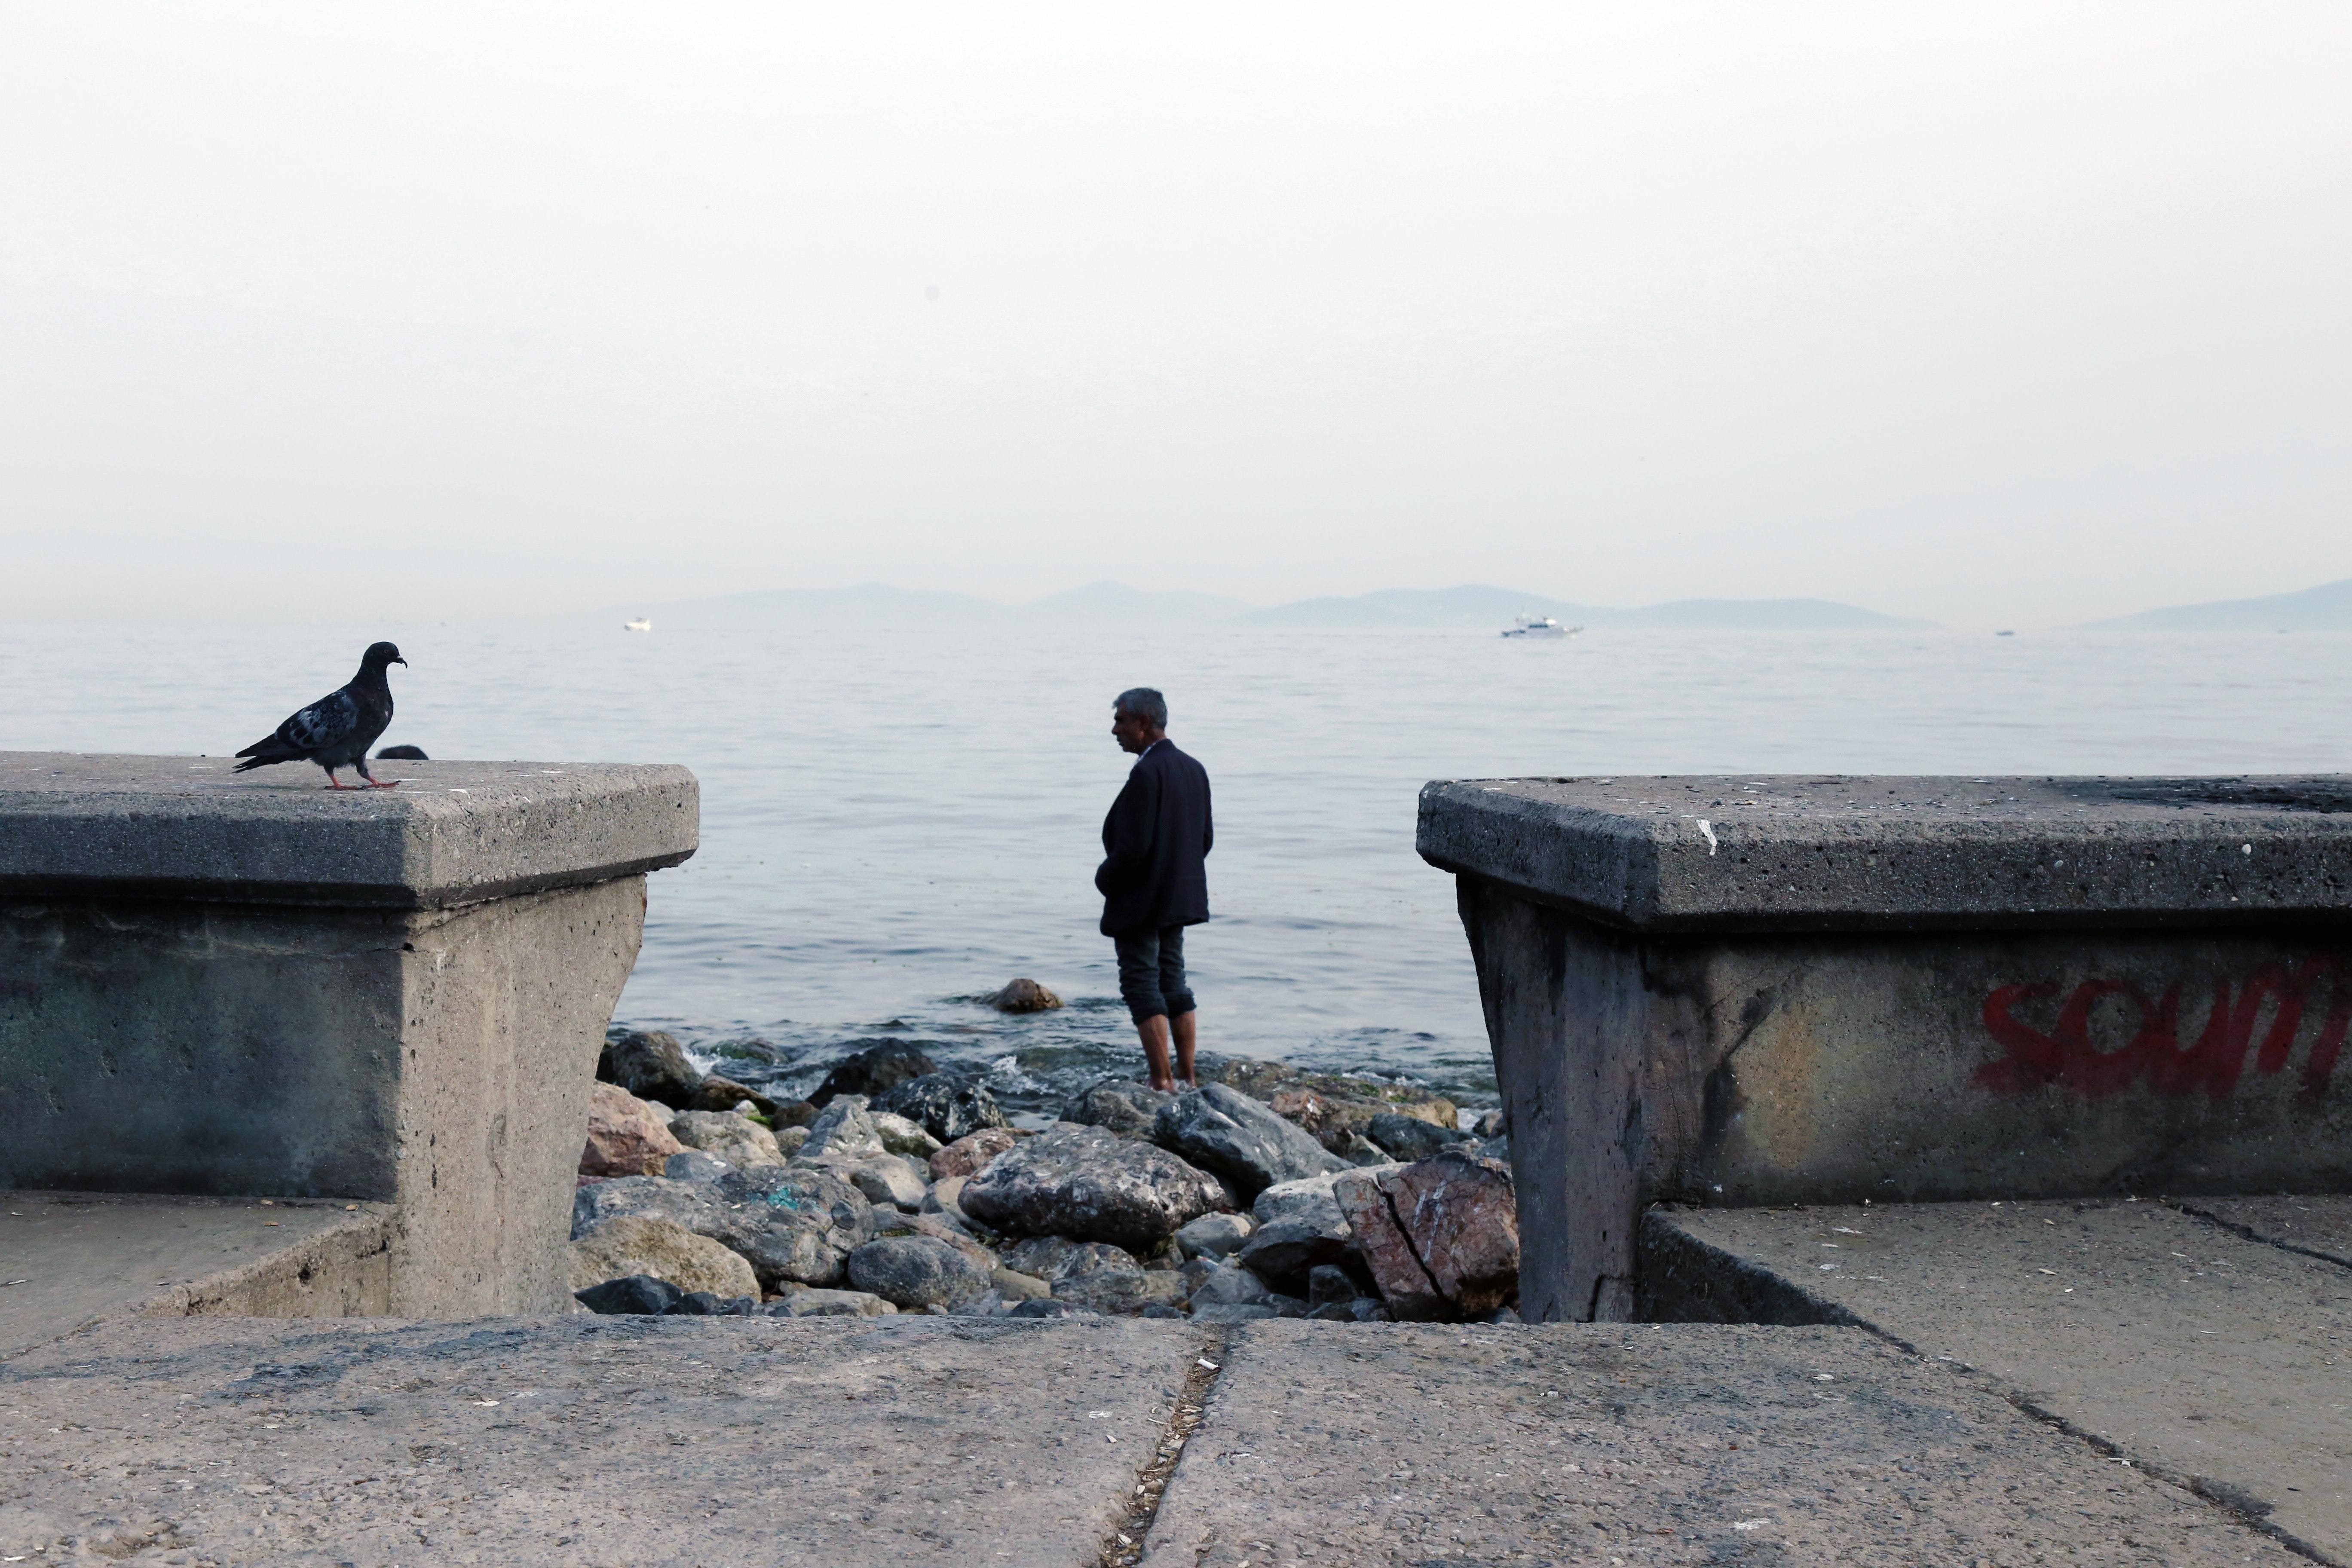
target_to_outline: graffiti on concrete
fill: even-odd
[[[2055,1085],[2095,1100],[2144,1081],[2160,1094],[2231,1097],[2250,1064],[2257,1074],[2276,1075],[2286,1069],[2299,1042],[2308,1039],[2298,1076],[2301,1097],[2315,1100],[2326,1091],[2352,1018],[2352,981],[2331,957],[2313,957],[2295,964],[2263,963],[2235,986],[2228,976],[2216,980],[2210,1009],[2192,1043],[2181,1035],[2182,984],[2173,984],[2156,1000],[2130,983],[2106,980],[2084,981],[2066,994],[2046,1033],[2017,1018],[2015,1008],[2059,996],[2061,985],[2046,983],[1998,986],[1985,999],[1982,1016],[1987,1029],[2006,1054],[1979,1070],[1976,1082],[2000,1093],[2022,1093]],[[2324,979],[2328,1006],[2308,1031],[2314,992]],[[2103,1002],[2111,1006],[2094,1041],[2094,1014]]]

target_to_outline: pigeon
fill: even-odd
[[[401,780],[374,781],[367,767],[367,749],[389,726],[394,707],[385,675],[390,663],[407,664],[393,643],[377,642],[367,648],[359,671],[348,685],[290,715],[271,735],[236,753],[244,760],[234,771],[239,773],[288,761],[308,760],[326,770],[330,789],[351,789],[335,776],[339,767],[352,765],[370,787],[392,787]]]

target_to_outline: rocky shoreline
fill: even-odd
[[[919,1047],[893,1041],[844,1058],[805,1101],[782,1102],[695,1066],[672,1037],[644,1032],[617,1038],[604,1051],[573,1208],[572,1286],[587,1310],[614,1313],[872,1315],[906,1311],[1023,1318],[1100,1313],[1227,1322],[1281,1316],[1340,1321],[1513,1320],[1519,1247],[1507,1145],[1496,1118],[1414,1088],[1242,1059],[1203,1065],[1201,1089],[1174,1095],[1111,1077],[1088,1085],[1042,1131],[1014,1127],[976,1076],[940,1069]]]

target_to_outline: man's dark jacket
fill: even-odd
[[[1164,739],[1153,743],[1136,763],[1104,823],[1102,837],[1107,857],[1094,878],[1106,900],[1099,931],[1109,937],[1138,936],[1171,926],[1202,923],[1209,919],[1203,861],[1213,844],[1210,784],[1202,765]]]

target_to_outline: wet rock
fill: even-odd
[[[1349,1305],[1355,1321],[1361,1322],[1390,1321],[1394,1320],[1390,1308],[1376,1297],[1359,1297]]]
[[[935,1072],[917,1077],[892,1088],[874,1100],[874,1109],[897,1114],[917,1123],[941,1144],[952,1143],[984,1130],[1008,1127],[1007,1119],[990,1090],[982,1084],[950,1073]]]
[[[1506,1131],[1504,1113],[1499,1108],[1478,1110],[1464,1108],[1457,1120],[1457,1127],[1481,1140],[1489,1140],[1504,1137]]]
[[[1448,1146],[1463,1142],[1466,1135],[1455,1130],[1436,1126],[1427,1121],[1384,1111],[1371,1118],[1363,1134],[1395,1160],[1409,1163],[1429,1158]]]
[[[756,1293],[729,1298],[709,1291],[688,1291],[664,1315],[683,1316],[752,1316],[759,1300]]]
[[[1062,1123],[1000,1156],[967,1183],[959,1200],[965,1213],[982,1225],[1013,1235],[1062,1235],[1135,1248],[1150,1248],[1190,1220],[1212,1209],[1223,1194],[1206,1173],[1169,1152],[1096,1128]]]
[[[1031,1275],[1001,1266],[991,1272],[992,1287],[1003,1300],[1008,1303],[1047,1298],[1053,1294],[1050,1282]]]
[[[1146,1084],[1114,1079],[1105,1079],[1096,1082],[1068,1101],[1061,1111],[1061,1121],[1078,1124],[1101,1126],[1122,1136],[1151,1139],[1160,1110],[1176,1100],[1176,1094],[1154,1090]]]
[[[1021,1319],[1045,1319],[1081,1315],[1097,1315],[1092,1309],[1077,1302],[1048,1297],[1024,1300],[1013,1307],[1005,1316]]]
[[[1273,1318],[1278,1315],[1273,1307],[1261,1303],[1212,1303],[1204,1306],[1195,1306],[1191,1320],[1196,1323],[1230,1324]]]
[[[1051,1283],[1055,1300],[1073,1301],[1109,1315],[1136,1315],[1153,1303],[1173,1307],[1184,1301],[1188,1294],[1186,1282],[1174,1271],[1108,1269],[1073,1275]]]
[[[1189,1258],[1206,1257],[1218,1258],[1228,1256],[1237,1249],[1252,1232],[1254,1225],[1250,1217],[1239,1214],[1220,1213],[1206,1215],[1190,1222],[1176,1232],[1173,1238],[1183,1256]]]
[[[1196,1258],[1182,1263],[1175,1271],[1184,1279],[1188,1294],[1198,1289],[1202,1283],[1215,1274],[1220,1265],[1217,1260],[1207,1258]]]
[[[1266,1304],[1273,1308],[1277,1317],[1299,1319],[1306,1317],[1309,1310],[1308,1305],[1303,1299],[1276,1292],[1269,1296]]]
[[[793,1290],[763,1309],[763,1315],[781,1317],[870,1316],[893,1315],[898,1310],[895,1305],[867,1291],[822,1289],[807,1289]]]
[[[1246,1268],[1232,1265],[1217,1268],[1189,1292],[1195,1310],[1206,1305],[1262,1304],[1268,1300],[1271,1291],[1265,1282]]]
[[[848,1258],[847,1273],[852,1284],[907,1310],[939,1306],[951,1308],[981,1297],[992,1288],[991,1270],[943,1241],[927,1236],[904,1236],[875,1240],[856,1248]]]
[[[1325,1138],[1326,1146],[1344,1161],[1358,1167],[1374,1166],[1393,1163],[1388,1152],[1361,1133],[1352,1129],[1345,1129],[1335,1137]]]
[[[664,1031],[630,1033],[607,1043],[601,1051],[596,1075],[599,1080],[618,1086],[639,1099],[656,1101],[678,1110],[693,1109],[703,1075],[691,1064],[678,1040]]]
[[[573,1292],[575,1299],[593,1312],[604,1315],[660,1315],[669,1310],[685,1294],[677,1287],[659,1279],[643,1275],[611,1279]]]
[[[1283,1063],[1241,1058],[1204,1059],[1200,1074],[1204,1082],[1214,1079],[1254,1098],[1267,1101],[1276,1113],[1298,1124],[1333,1152],[1340,1152],[1349,1131],[1361,1132],[1372,1116],[1386,1112],[1402,1113],[1449,1128],[1455,1126],[1456,1107],[1446,1098],[1413,1086],[1329,1074],[1312,1073]]]
[[[790,1167],[757,1167],[732,1173],[710,1186],[731,1208],[729,1212],[748,1236],[736,1247],[750,1260],[763,1287],[773,1291],[791,1280],[817,1287],[838,1284],[849,1254],[873,1237],[875,1219],[872,1205],[857,1190],[830,1172]]]
[[[1157,1113],[1153,1141],[1198,1166],[1226,1177],[1246,1199],[1271,1184],[1348,1168],[1300,1128],[1276,1115],[1265,1105],[1221,1083],[1179,1096]]]
[[[764,1094],[727,1078],[713,1074],[705,1077],[692,1096],[692,1109],[708,1112],[723,1112],[735,1110],[747,1104],[761,1114],[772,1118],[781,1108],[778,1103]]]
[[[896,1156],[885,1156],[845,1167],[839,1173],[877,1207],[890,1206],[910,1213],[919,1210],[926,1193],[926,1184],[909,1170],[904,1160]]]
[[[578,1189],[574,1194],[572,1234],[575,1240],[610,1219],[639,1215],[670,1220],[693,1232],[740,1250],[764,1222],[760,1215],[737,1213],[722,1194],[725,1182],[688,1182],[661,1177],[638,1176],[600,1181]]]
[[[1518,1256],[1517,1210],[1508,1167],[1454,1149],[1401,1169],[1350,1173],[1335,1184],[1335,1195],[1355,1237],[1357,1249],[1394,1317],[1413,1321],[1483,1315],[1517,1298]]]
[[[1352,1301],[1310,1304],[1304,1315],[1307,1320],[1322,1321],[1357,1321],[1352,1308]]]
[[[1034,1237],[1003,1247],[1001,1257],[1004,1266],[1051,1283],[1083,1273],[1104,1271],[1142,1272],[1142,1267],[1129,1251],[1108,1244],[1076,1241],[1065,1237]]]
[[[822,1110],[842,1095],[855,1095],[872,1098],[903,1082],[938,1070],[936,1063],[918,1047],[900,1039],[886,1039],[845,1058],[833,1068],[818,1089],[810,1096],[810,1102]]]
[[[867,1111],[865,1097],[846,1093],[833,1100],[807,1129],[807,1137],[793,1158],[803,1159],[826,1158],[850,1163],[880,1157],[887,1152],[878,1130]]]
[[[1349,1256],[1353,1247],[1352,1232],[1328,1189],[1315,1195],[1318,1201],[1294,1205],[1271,1220],[1259,1226],[1235,1254],[1236,1260],[1265,1279],[1303,1289],[1307,1276],[1316,1266],[1336,1264]]]
[[[929,1173],[935,1182],[953,1177],[968,1177],[976,1174],[998,1156],[1013,1147],[1020,1141],[1010,1128],[991,1127],[967,1134],[948,1144],[929,1160]]]
[[[1025,977],[1014,979],[987,998],[987,1004],[1001,1011],[1012,1014],[1026,1014],[1062,1008],[1066,1005],[1055,994],[1036,981]]]
[[[784,1157],[772,1131],[739,1112],[698,1110],[675,1113],[669,1120],[668,1131],[682,1146],[712,1154],[734,1167],[782,1164]]]
[[[596,1226],[571,1243],[570,1284],[575,1291],[610,1279],[642,1275],[667,1280],[684,1291],[706,1290],[721,1297],[759,1294],[759,1284],[751,1264],[721,1242],[698,1235],[673,1220],[640,1215],[614,1217]]]
[[[928,1163],[929,1156],[940,1151],[943,1144],[918,1122],[898,1114],[869,1106],[868,1113],[887,1152]]]
[[[668,1158],[659,1174],[675,1180],[713,1182],[737,1168],[727,1161],[699,1149],[688,1149]]]
[[[605,1177],[660,1174],[666,1161],[684,1146],[669,1131],[667,1108],[640,1099],[615,1084],[600,1081],[592,1087],[586,1142],[577,1168],[582,1175]]]
[[[397,744],[380,749],[375,754],[376,760],[429,761],[427,754],[418,746],[412,744]]]

